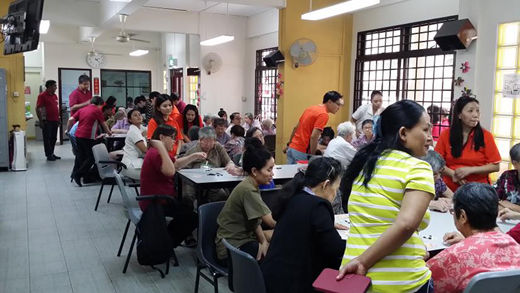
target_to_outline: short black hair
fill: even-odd
[[[155,130],[152,135],[151,139],[158,140],[160,139],[160,135],[171,136],[175,138],[176,134],[177,135],[177,129],[167,124],[160,124]]]
[[[511,160],[518,162],[520,162],[520,143],[517,143],[511,148],[509,152]]]
[[[461,210],[464,210],[467,216],[469,224],[473,229],[482,230],[491,230],[495,228],[498,214],[498,196],[495,190],[491,185],[487,184],[473,182],[464,185],[458,188],[453,197],[454,211],[457,218],[459,218],[461,214]]]
[[[82,74],[84,75],[80,75],[78,79],[79,84],[89,81],[87,82],[90,82],[90,77],[88,75]]]
[[[134,100],[134,105],[136,105],[141,102],[143,101],[146,102],[146,98],[145,97],[141,95],[142,96],[137,96]]]
[[[115,107],[117,100],[114,96],[109,96],[106,101],[105,103],[108,105],[113,106],[111,107]]]
[[[230,116],[231,121],[234,120],[234,119],[236,115],[240,115],[240,113],[238,112],[233,112]]]
[[[245,129],[241,126],[239,125],[235,125],[231,127],[230,132],[232,134],[233,134],[238,137],[244,137],[245,131]]]
[[[246,133],[246,137],[253,137],[254,134],[257,130],[262,131],[260,128],[256,127],[251,127]]]
[[[149,95],[149,99],[153,99],[156,98],[161,95],[160,93],[156,91],[152,91]]]
[[[331,137],[329,138],[333,139],[335,135],[334,129],[333,131],[332,127],[325,127],[322,132],[321,137]]]
[[[217,118],[213,120],[213,127],[221,126],[225,126],[226,125],[226,121],[222,118]]]
[[[377,95],[383,96],[382,92],[378,90],[374,90],[374,92],[373,90],[370,96],[370,99],[373,100],[373,98]]]
[[[227,115],[226,111],[222,108],[221,107],[218,113],[218,116],[222,118],[223,116]]]
[[[177,93],[172,93],[171,95],[171,99],[172,101],[176,101],[180,99],[179,95],[175,94]]]
[[[244,146],[245,146],[245,150],[243,154],[243,169],[247,174],[251,174],[253,168],[259,170],[263,168],[272,157],[272,155],[262,144],[257,138],[246,138]]]
[[[94,96],[91,100],[91,104],[97,105],[100,106],[98,105],[103,105],[104,101],[102,97],[98,96]]]
[[[342,98],[343,96],[339,93],[336,91],[329,91],[324,95],[323,99],[323,103],[325,103],[329,101],[335,102]]]
[[[191,141],[194,141],[199,139],[199,134],[200,127],[196,126],[192,126],[188,131],[188,136]]]
[[[374,125],[374,121],[371,119],[367,119],[362,122],[362,127],[363,127],[367,124],[369,123],[373,125]]]
[[[48,88],[53,86],[56,85],[56,81],[54,80],[47,80],[45,84],[45,87]]]
[[[105,112],[106,110],[113,111],[114,107],[114,106],[107,104],[102,107],[102,111]]]

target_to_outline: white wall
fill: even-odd
[[[235,37],[234,41],[217,46],[201,47],[201,61],[206,54],[212,52],[218,54],[222,59],[223,63],[221,69],[217,72],[208,75],[201,66],[201,112],[216,114],[222,107],[229,113],[237,111],[243,113],[246,103],[241,100],[245,95],[244,85],[245,81],[244,70],[245,66],[246,38],[246,28],[247,18],[243,17],[208,14],[201,14],[200,36],[202,41],[223,34],[231,34]]]
[[[354,75],[357,46],[357,38],[358,32],[374,29],[415,22],[448,16],[457,15],[459,12],[459,0],[405,0],[397,3],[365,10],[355,13],[353,19],[353,31],[351,75],[350,96],[350,109],[352,109],[353,101],[354,82],[355,74]],[[467,2],[473,2],[470,0]]]

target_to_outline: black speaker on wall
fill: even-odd
[[[448,51],[460,49],[467,49],[472,41],[477,38],[477,31],[469,20],[470,19],[463,19],[461,20],[457,20],[444,23],[435,36],[434,39],[439,46],[443,51]]]
[[[279,63],[283,63],[285,59],[283,55],[280,50],[277,50],[264,57],[263,60],[266,64],[266,66],[271,67],[276,67]]]

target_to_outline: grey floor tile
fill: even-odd
[[[73,292],[70,281],[68,273],[64,272],[65,273],[60,273],[52,274],[41,276],[34,276],[31,274],[30,282],[31,282],[31,293],[56,292],[62,293],[69,292]]]
[[[111,280],[106,273],[103,268],[99,269],[95,269],[81,270],[70,272],[69,275],[73,290],[76,293],[82,293],[101,292],[105,293],[116,292]]]
[[[27,276],[25,277],[9,279],[4,281],[0,281],[0,291],[4,293],[29,293],[30,291],[30,284],[29,277]]]

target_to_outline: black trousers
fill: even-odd
[[[191,234],[198,225],[198,218],[192,207],[190,208],[189,206],[182,203],[175,203],[169,202],[163,206],[165,216],[172,217],[173,219],[168,225],[168,230],[171,237],[173,241],[174,247],[177,247],[185,238]]]
[[[95,162],[95,160],[92,152],[92,148],[96,143],[96,141],[92,139],[80,138],[76,137],[77,152],[74,165],[73,174],[77,175],[81,177],[88,175],[90,169]]]
[[[57,138],[57,132],[59,124],[59,122],[55,121],[46,121],[42,129],[43,138],[45,155],[48,157],[52,156],[54,153],[54,149],[56,144]]]

